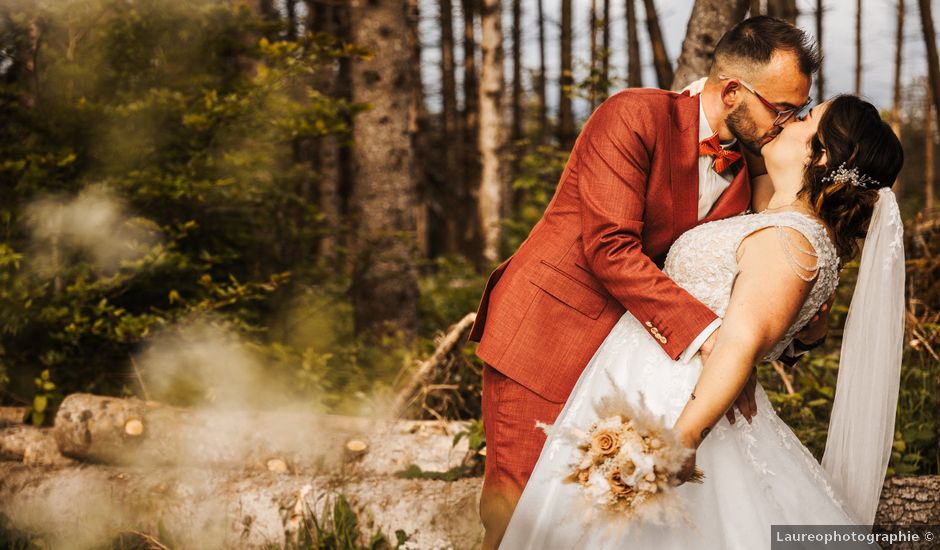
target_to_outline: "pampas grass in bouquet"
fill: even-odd
[[[598,419],[584,429],[566,428],[561,430],[543,423],[537,423],[550,437],[553,433],[578,449],[577,462],[571,464],[564,481],[578,484],[586,500],[585,519],[589,521],[597,516],[609,527],[619,526],[621,531],[628,530],[630,524],[645,522],[660,524],[675,524],[676,517],[685,517],[676,489],[677,476],[686,460],[694,451],[682,444],[676,431],[646,407],[643,394],[639,392],[639,402],[633,405],[623,391],[612,384],[613,392],[593,404]],[[688,482],[703,483],[704,472],[696,467],[694,476]]]

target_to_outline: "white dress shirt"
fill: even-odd
[[[713,168],[714,158],[707,155],[700,155],[698,161],[699,183],[698,206],[698,221],[704,219],[720,196],[730,186],[733,176],[730,169],[719,175]],[[680,361],[687,362],[698,352],[702,345],[708,338],[721,325],[721,318],[715,320],[702,331],[692,342],[680,356]],[[700,119],[698,131],[699,142],[710,137],[715,133],[710,126],[701,101],[700,102],[699,115]],[[726,143],[721,143],[722,149],[734,146],[736,139]]]

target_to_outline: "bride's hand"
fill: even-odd
[[[693,475],[696,469],[696,453],[694,450],[691,455],[687,458],[682,467],[673,481],[673,486],[678,486],[683,484],[689,480]]]

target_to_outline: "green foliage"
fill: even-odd
[[[19,402],[32,401],[37,423],[59,395],[28,384],[44,370],[61,392],[84,391],[124,395],[134,392],[127,362],[156,330],[208,313],[296,373],[302,387],[311,391],[321,388],[320,372],[332,355],[303,347],[287,349],[269,330],[284,303],[331,278],[329,266],[305,252],[329,231],[309,195],[318,178],[308,163],[292,154],[298,144],[330,134],[349,140],[348,120],[362,108],[326,94],[312,85],[314,74],[339,58],[365,54],[322,33],[287,42],[264,36],[272,31],[249,10],[209,1],[128,3],[115,0],[19,5],[11,9],[12,28],[2,36],[4,52],[14,52],[11,75],[17,75],[17,57],[33,17],[42,17],[49,40],[42,40],[43,78],[38,90],[29,79],[6,78],[0,86],[0,109],[6,123],[0,131],[0,179],[6,198],[0,206],[0,387]],[[90,220],[114,214],[115,222],[84,241],[74,233],[83,225],[54,225],[55,217],[68,210],[91,209],[78,217]],[[127,237],[96,247],[94,241],[108,238],[111,230]],[[108,266],[99,265],[102,253],[118,258]],[[88,206],[90,189],[97,199]]]
[[[396,530],[394,547],[386,535],[378,531],[369,536],[365,545],[360,540],[366,540],[362,527],[356,514],[344,496],[340,494],[333,501],[332,506],[325,506],[323,516],[318,518],[304,502],[303,527],[298,534],[297,539],[285,547],[293,549],[338,550],[386,550],[401,548],[409,538],[403,530]]]
[[[520,204],[511,217],[503,221],[502,257],[507,257],[517,249],[540,218],[554,194],[555,190],[568,158],[569,152],[560,150],[553,146],[528,147],[518,160],[519,170],[512,185],[513,189],[522,194]]]
[[[893,450],[887,475],[938,474],[940,463],[936,427],[936,411],[940,409],[940,364],[927,353],[906,346],[902,366]],[[794,394],[788,394],[779,377],[770,365],[759,365],[758,372],[760,381],[779,416],[786,422],[817,459],[821,461],[825,448],[828,425],[838,374],[841,341],[836,332],[821,348],[811,352],[808,359],[803,358],[789,374],[793,377]],[[841,275],[837,297],[830,316],[830,327],[843,326],[857,277],[858,261],[847,263]]]

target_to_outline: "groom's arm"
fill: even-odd
[[[581,202],[583,247],[588,266],[609,292],[644,325],[671,358],[677,359],[699,335],[717,319],[716,314],[666,276],[643,251],[641,241],[651,153],[637,131],[661,131],[652,120],[628,120],[643,108],[625,97],[606,101],[598,108],[585,125],[575,150],[579,195]]]

